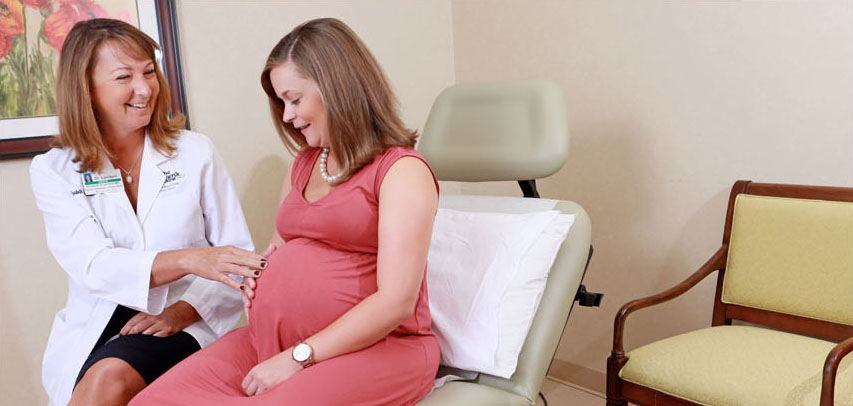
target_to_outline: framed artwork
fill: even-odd
[[[177,25],[174,0],[0,0],[0,159],[33,156],[48,150],[52,137],[58,133],[55,90],[57,64],[62,43],[74,24],[91,18],[113,18],[123,20],[138,27],[159,44],[158,62],[169,83],[173,111],[186,114],[186,102],[184,94],[177,37]]]

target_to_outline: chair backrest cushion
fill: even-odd
[[[431,109],[417,148],[429,163],[440,180],[463,181],[500,181],[538,179],[551,175],[563,166],[569,150],[568,118],[562,90],[556,83],[544,80],[528,79],[492,83],[458,84],[445,89],[437,98]]]
[[[838,323],[853,325],[853,203],[760,196],[741,194],[736,197],[722,297],[723,302]]]

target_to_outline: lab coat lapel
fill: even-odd
[[[139,185],[137,200],[137,217],[139,218],[140,224],[144,224],[146,218],[166,179],[165,175],[159,167],[161,163],[170,159],[170,158],[158,152],[151,142],[149,137],[146,134],[145,145],[145,149],[141,163]]]
[[[135,214],[123,187],[122,189],[112,192],[103,194],[104,198],[114,206],[119,208],[126,216],[133,217]],[[125,176],[122,172],[114,167],[109,159],[105,159],[104,166],[105,173],[108,173],[114,170],[119,171],[120,176]]]

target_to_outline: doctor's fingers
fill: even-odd
[[[118,334],[122,336],[129,334],[131,328],[146,316],[146,314],[141,312],[135,315],[128,320],[122,328]]]
[[[250,302],[254,299],[254,291],[250,289],[244,285],[241,285],[242,295],[243,296]],[[243,301],[246,302],[246,300]]]
[[[217,270],[224,273],[242,277],[244,279],[257,277],[261,275],[262,271],[258,270],[254,270],[244,266],[233,264],[220,264]]]
[[[163,319],[160,319],[152,325],[146,329],[140,334],[146,335],[150,335],[158,337],[167,337],[177,333],[177,330]]]
[[[172,332],[167,330],[160,330],[158,331],[153,333],[152,336],[163,338],[168,337],[174,334],[176,332]]]
[[[247,285],[248,285],[249,288],[253,290],[256,289],[257,285],[257,279],[253,277],[246,277],[248,278],[244,278],[243,283]]]
[[[250,270],[250,269],[229,263],[220,263],[213,267],[201,267],[195,274],[206,279],[223,283],[239,291],[241,284],[228,275],[234,275],[246,277],[254,276],[254,271]]]
[[[128,322],[122,330],[125,331],[125,327],[127,329],[125,335],[141,333],[156,323],[157,319],[152,316],[143,313],[139,313],[138,315],[142,314],[143,316],[136,320],[132,319],[128,321]]]
[[[229,286],[241,291],[247,288],[245,286],[228,275],[241,276],[243,280],[249,279],[260,275],[260,271],[248,269],[249,268],[232,264],[221,264],[215,271],[218,275],[214,277],[209,277],[205,276],[206,278],[224,283]]]
[[[249,316],[248,313],[251,306],[251,299],[249,299],[245,293],[241,295],[241,298],[243,303],[244,311],[246,313],[247,321]]]
[[[226,247],[219,247],[227,254],[222,256],[223,262],[228,262],[234,264],[251,268],[255,270],[262,270],[266,268],[268,263],[266,258],[251,251],[244,250],[233,246]]]
[[[243,294],[247,296],[249,299],[253,299],[257,285],[256,279],[252,277],[244,277],[243,282],[241,286],[241,290],[243,290]]]
[[[187,254],[191,257],[187,258],[185,263],[193,264],[193,270],[190,272],[208,279],[212,279],[209,274],[211,268],[221,272],[227,272],[239,275],[244,275],[244,273],[230,271],[236,266],[241,266],[253,269],[259,271],[266,267],[266,259],[252,252],[231,246],[225,247],[210,247],[186,249]],[[252,272],[246,272],[244,276],[253,276]]]
[[[263,269],[267,267],[267,259],[262,256],[235,246],[231,245],[225,247],[212,247],[208,248],[216,257],[216,261],[222,263],[227,263],[244,266],[254,269]]]
[[[257,284],[254,278],[243,278],[243,284],[241,285],[242,293],[241,297],[243,302],[245,312],[248,320],[248,314],[251,307],[251,302],[254,297],[254,289],[256,288]]]
[[[240,283],[233,279],[226,273],[213,272],[215,273],[212,275],[199,275],[207,279],[215,281],[220,282],[236,290],[240,290]]]

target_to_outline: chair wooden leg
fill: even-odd
[[[618,374],[627,361],[627,358],[622,353],[618,353],[614,351],[608,359],[607,362],[607,378],[606,401],[606,406],[629,406],[626,400],[622,399],[620,380]]]

